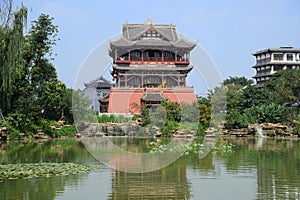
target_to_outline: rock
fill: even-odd
[[[97,133],[96,131],[95,136],[100,137],[104,136],[104,133],[98,132]]]
[[[249,136],[248,128],[242,128],[238,129],[235,129],[229,130],[229,135],[238,137],[242,137]]]
[[[276,131],[274,130],[265,130],[266,135],[269,136],[276,136]],[[269,127],[269,129],[270,129],[270,128]]]
[[[37,133],[39,135],[45,135],[45,134],[42,130],[38,130]]]
[[[221,134],[224,135],[228,135],[229,134],[229,130],[225,129],[223,129]]]
[[[64,125],[64,121],[63,120],[59,120],[57,123],[57,125],[61,127],[62,126]]]
[[[82,134],[78,133],[76,135],[77,139],[78,138],[82,136]]]
[[[257,133],[257,129],[260,128],[262,132],[263,135],[273,137],[277,136],[281,137],[292,136],[292,128],[286,125],[281,124],[277,123],[278,124],[268,123],[264,123],[260,124],[252,124],[248,126],[249,131],[252,135],[254,132],[254,135],[261,135]]]
[[[0,132],[4,132],[8,130],[7,127],[2,127],[1,129],[0,127]]]
[[[156,131],[155,137],[161,137],[162,135],[161,131]]]
[[[179,130],[175,132],[174,137],[179,138],[192,138],[193,136],[194,135],[189,132],[187,132],[180,130]]]
[[[88,124],[84,122],[76,122],[76,126],[78,131],[83,131],[89,127],[89,124]]]

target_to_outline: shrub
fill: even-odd
[[[70,125],[72,126],[64,126],[59,129],[55,129],[54,132],[55,133],[57,137],[66,136],[73,136],[75,135],[77,131],[74,125]]]
[[[297,120],[296,123],[295,128],[294,126],[294,130],[299,136],[300,134],[300,115],[299,115]]]
[[[246,127],[247,126],[247,122],[245,118],[237,109],[231,109],[227,112],[226,117],[226,128],[230,129]]]
[[[105,123],[109,122],[118,123],[123,123],[127,122],[131,120],[132,119],[122,115],[117,116],[115,115],[110,115],[102,114],[104,115],[97,116],[97,119],[98,123]]]
[[[204,136],[205,134],[205,130],[206,132],[207,127],[206,127],[201,124],[199,124],[198,127],[196,134],[196,136]]]
[[[12,140],[20,139],[21,137],[20,131],[15,129],[13,129],[10,131],[9,132],[8,138]]]
[[[172,133],[173,133],[177,130],[179,129],[179,124],[177,122],[168,120],[164,125],[161,130],[162,134],[162,136],[169,137],[170,137]]]

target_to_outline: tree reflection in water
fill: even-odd
[[[212,188],[216,191],[222,191],[229,195],[224,189],[225,184],[230,190],[231,181],[241,182],[251,180],[258,187],[250,188],[246,185],[238,184],[239,188],[231,188],[237,192],[250,190],[256,199],[300,199],[300,140],[264,138],[263,142],[254,138],[234,138],[232,139],[220,139],[220,144],[227,144],[231,143],[235,145],[233,153],[226,153],[219,151],[212,153],[201,159],[195,154],[184,156],[165,168],[147,173],[129,173],[107,169],[105,173],[111,178],[111,182],[102,182],[111,189],[104,196],[109,199],[198,199],[203,198],[203,187]],[[0,145],[0,164],[27,162],[70,162],[86,164],[98,163],[78,140],[53,140],[42,143],[34,142],[9,143]],[[54,199],[65,194],[76,193],[85,193],[79,187],[93,187],[89,184],[98,184],[97,180],[105,178],[100,172],[99,176],[92,174],[86,174],[46,178],[38,178],[0,181],[0,199]],[[127,143],[132,151],[144,151],[148,150],[149,139],[124,139],[120,144]],[[211,199],[212,193],[207,192],[206,199]],[[246,199],[251,198],[244,194],[240,194]],[[104,187],[99,181],[99,188]],[[252,177],[245,176],[248,172]],[[232,179],[227,180],[228,176]]]

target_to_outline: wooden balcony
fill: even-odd
[[[159,57],[137,57],[129,59],[128,57],[120,57],[115,60],[116,65],[117,64],[135,64],[133,65],[140,64],[157,64],[172,65],[176,64],[177,65],[187,65],[190,63],[188,59],[183,59],[175,60],[175,58]]]

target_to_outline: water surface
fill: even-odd
[[[300,140],[262,138],[258,139],[237,138],[239,139],[222,139],[221,143],[235,143],[232,153],[219,151],[208,154],[205,158],[201,159],[195,154],[183,156],[171,165],[162,169],[148,173],[127,173],[111,169],[104,165],[102,170],[95,171],[84,174],[53,177],[46,178],[42,177],[26,179],[0,181],[0,199],[52,199],[101,199],[121,199],[179,199],[232,199],[300,199]],[[28,142],[8,142],[0,145],[0,164],[17,163],[48,162],[68,162],[103,165],[95,159],[85,148],[79,140],[68,139],[66,140],[53,140],[41,142],[34,141]],[[154,139],[118,138],[115,143],[126,150],[145,152],[149,149],[149,141]]]

